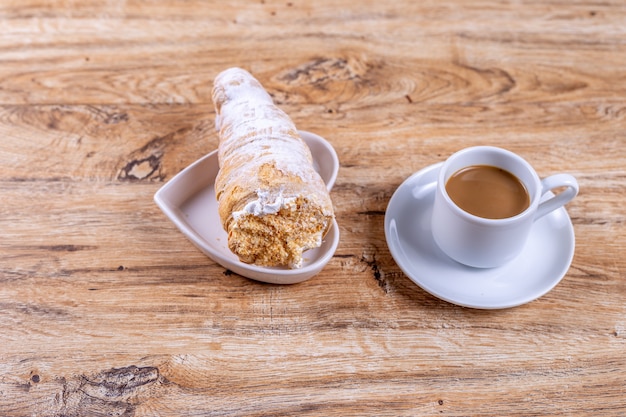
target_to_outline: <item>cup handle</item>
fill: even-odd
[[[542,192],[544,196],[547,192],[560,187],[566,187],[566,189],[545,201],[541,202],[538,207],[534,220],[536,220],[570,202],[578,193],[579,187],[576,179],[572,176],[568,174],[554,174],[541,180]]]

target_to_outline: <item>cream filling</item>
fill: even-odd
[[[266,215],[278,213],[281,209],[286,208],[292,209],[296,207],[291,207],[297,199],[294,197],[284,198],[282,190],[277,195],[273,195],[268,191],[256,190],[257,196],[258,198],[247,203],[242,210],[234,211],[232,215],[235,220],[244,215],[250,214],[258,217]]]

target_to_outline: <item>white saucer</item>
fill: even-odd
[[[451,259],[438,248],[432,236],[430,224],[438,171],[443,164],[439,163],[425,168],[411,176],[400,185],[391,198],[386,211],[384,224],[386,239],[393,258],[405,274],[422,289],[441,299],[461,306],[484,309],[496,309],[513,307],[527,303],[544,295],[558,284],[569,268],[574,254],[575,238],[571,220],[563,207],[539,219],[534,225],[524,250],[517,258],[502,267],[487,269],[467,267]]]
[[[332,257],[339,243],[339,228],[335,220],[320,247],[306,251],[302,268],[295,269],[262,267],[243,263],[228,249],[227,236],[220,222],[214,188],[215,179],[219,169],[217,151],[214,151],[188,166],[158,190],[154,197],[156,203],[181,232],[205,254],[224,267],[242,276],[264,282],[279,284],[292,284],[304,281],[319,273]],[[329,191],[333,188],[339,168],[339,161],[336,153],[331,144],[319,136],[309,132],[299,131],[300,135],[310,148],[314,159],[314,167],[326,184]]]

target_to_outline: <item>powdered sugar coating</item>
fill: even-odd
[[[309,149],[299,136],[296,127],[288,116],[274,104],[271,97],[256,79],[243,69],[237,68],[230,68],[219,74],[215,81],[214,99],[217,108],[216,125],[220,132],[221,139],[218,154],[220,166],[228,165],[230,169],[226,172],[220,171],[217,183],[227,184],[238,178],[252,178],[258,175],[260,167],[269,163],[286,175],[300,178],[303,183],[317,185],[320,190],[326,188],[319,175],[312,167],[312,156]],[[247,203],[247,208],[238,209],[236,214],[242,214],[242,210],[257,215],[274,213],[280,209],[276,207],[276,202],[282,202],[281,207],[284,207],[298,195],[298,191],[287,188],[275,189],[258,186],[256,200]]]
[[[218,155],[220,167],[215,184],[219,215],[223,226],[227,232],[229,248],[244,262],[270,266],[284,265],[294,268],[302,267],[302,251],[321,246],[323,237],[332,225],[333,213],[332,203],[325,183],[313,167],[313,158],[307,145],[300,137],[293,122],[282,110],[275,106],[271,97],[254,77],[246,71],[239,68],[231,68],[216,76],[213,92],[213,99],[216,110],[216,127],[219,131],[220,141]]]
[[[296,127],[285,113],[274,105],[271,97],[259,83],[245,70],[238,68],[230,68],[219,75],[216,79],[215,84],[227,86],[223,91],[226,96],[216,118],[216,126],[220,133],[220,137],[228,138],[220,143],[219,155],[220,167],[227,159],[236,162],[238,158],[246,158],[241,151],[241,147],[245,145],[246,153],[256,155],[258,166],[269,161],[276,161],[276,167],[286,173],[291,173],[306,180],[311,180],[316,173],[307,168],[312,162],[312,157],[310,151],[304,142],[298,137]],[[269,137],[272,141],[271,152],[266,141]],[[246,137],[246,143],[241,142],[241,137]]]

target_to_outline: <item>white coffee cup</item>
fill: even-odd
[[[504,149],[488,146],[478,146],[464,149],[450,156],[443,164],[438,175],[432,219],[432,232],[435,241],[442,251],[455,260],[471,267],[486,268],[501,266],[509,262],[521,253],[535,221],[572,200],[578,194],[578,184],[575,178],[568,174],[556,174],[541,180],[529,163],[514,153]],[[528,192],[530,201],[529,207],[515,216],[499,219],[482,218],[469,213],[455,204],[446,191],[446,183],[451,176],[463,168],[477,165],[488,165],[504,169],[518,178],[523,184]],[[551,191],[562,187],[566,188],[555,196]]]

